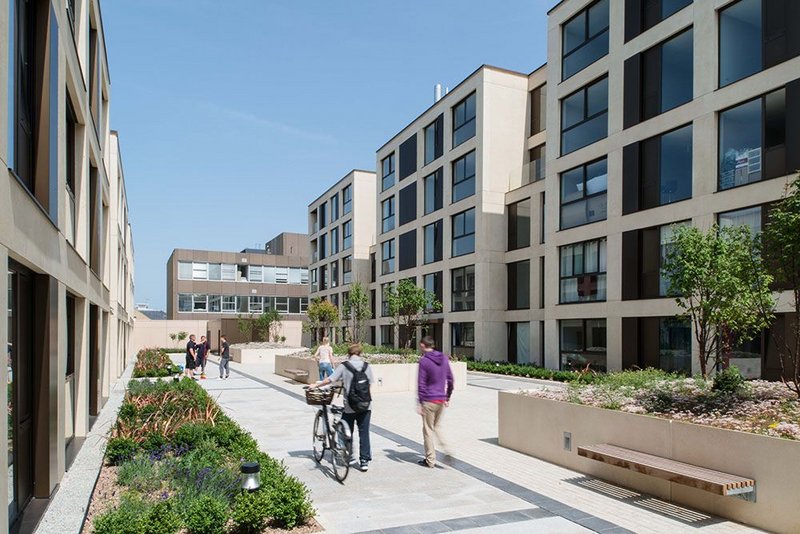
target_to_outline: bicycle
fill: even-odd
[[[304,387],[307,404],[320,407],[317,411],[314,421],[312,450],[315,461],[321,463],[326,450],[330,450],[334,475],[337,481],[342,482],[346,479],[350,467],[352,447],[352,437],[349,426],[341,420],[344,407],[331,405],[334,395],[340,393],[343,387],[327,387],[311,389]]]

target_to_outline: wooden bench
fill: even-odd
[[[292,375],[296,378],[307,378],[309,375],[308,371],[292,368],[294,369],[287,369],[283,370],[288,374]]]
[[[714,494],[725,496],[737,496],[751,501],[755,501],[755,480],[705,468],[657,456],[608,444],[597,444],[588,446],[579,446],[577,450],[579,455],[587,458],[684,485],[707,491]]]

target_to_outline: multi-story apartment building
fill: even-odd
[[[8,417],[0,417],[0,455],[8,460],[0,463],[0,500],[8,505],[0,507],[0,521],[11,531],[32,531],[36,519],[80,448],[113,383],[131,358],[129,348],[133,311],[133,247],[118,134],[110,129],[110,82],[100,8],[97,0],[8,0],[0,11],[0,30],[5,56],[0,65],[0,85],[8,90],[0,101],[0,155],[5,173],[0,194],[0,262],[7,266],[7,276],[0,278],[0,294],[7,295],[7,305],[0,307],[0,344],[7,347],[8,364],[0,369],[0,398],[6,399]]]
[[[375,209],[376,188],[375,173],[370,171],[353,170],[310,204],[308,225],[310,249],[310,294],[312,298],[324,298],[339,306],[345,303],[352,282],[360,281],[366,291],[370,283],[370,248],[375,242]]]
[[[431,314],[431,331],[444,348],[462,356],[536,363],[551,368],[591,368],[603,370],[650,366],[685,372],[696,371],[696,346],[688,323],[674,319],[679,310],[660,272],[675,224],[748,224],[756,232],[765,223],[768,205],[781,197],[788,179],[800,168],[800,2],[757,0],[563,0],[548,13],[548,63],[526,76],[483,66],[378,150],[374,261],[375,343],[396,344],[380,295],[390,283],[407,278],[436,293],[443,304],[442,314]],[[732,359],[747,375],[774,378],[780,367],[769,335],[737,347]],[[784,331],[793,319],[784,297],[773,329]]]
[[[800,167],[800,3],[765,0],[653,1],[564,0],[549,12],[547,108],[561,112],[547,115],[546,181],[545,236],[544,365],[555,368],[591,364],[601,370],[651,366],[691,372],[693,339],[688,323],[673,319],[678,309],[673,299],[665,296],[667,286],[659,270],[675,224],[713,225],[744,224],[759,232],[769,203],[781,197],[788,177]],[[779,365],[766,335],[736,349],[735,362],[751,376],[775,376]],[[790,317],[780,313],[773,328],[783,329]]]
[[[302,319],[308,304],[309,285],[308,272],[308,236],[304,234],[282,233],[266,243],[264,249],[245,249],[240,252],[174,249],[167,263],[167,315],[169,319],[218,319],[259,314],[269,309],[274,309],[292,319]]]
[[[377,151],[376,274],[375,278],[377,343],[392,344],[396,342],[385,299],[388,286],[403,279],[410,279],[436,294],[443,311],[431,314],[430,333],[445,347],[460,355],[490,354],[501,344],[505,353],[505,263],[504,230],[504,198],[511,176],[521,171],[526,155],[523,147],[528,83],[527,75],[484,65],[430,107]]]

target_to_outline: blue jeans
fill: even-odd
[[[333,368],[331,363],[324,362],[319,364],[319,380],[321,381],[334,373]]]

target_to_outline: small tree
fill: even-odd
[[[242,335],[248,340],[252,340],[252,336],[255,326],[253,316],[251,313],[248,317],[242,317],[242,315],[237,315],[237,328]]]
[[[672,245],[663,264],[663,275],[668,279],[670,294],[675,295],[678,306],[684,310],[683,316],[692,322],[695,337],[698,343],[700,371],[704,378],[708,377],[710,363],[717,369],[729,355],[735,342],[747,342],[768,325],[771,319],[764,311],[773,300],[769,285],[772,279],[764,267],[757,240],[753,239],[747,226],[721,227],[715,226],[706,232],[691,226],[679,226],[674,228]]]
[[[345,321],[350,327],[350,340],[354,342],[361,342],[363,339],[363,330],[364,322],[372,318],[372,313],[370,307],[368,291],[360,281],[356,281],[352,283],[347,298],[343,301],[342,316]]]
[[[178,347],[188,336],[188,333],[184,331],[179,331],[181,332],[174,333],[170,333],[169,336],[172,341],[177,343]]]
[[[253,320],[253,330],[261,341],[269,341],[272,336],[278,337],[276,330],[280,328],[281,324],[281,314],[276,310],[270,309],[263,312],[263,313]]]
[[[315,343],[319,340],[319,332],[321,328],[326,333],[329,328],[339,323],[340,317],[338,308],[328,300],[316,298],[309,303],[306,314],[308,318],[307,327],[304,327],[313,334]]]
[[[396,336],[400,342],[401,347],[409,348],[413,338],[412,333],[419,326],[424,325],[427,321],[427,313],[441,310],[441,304],[436,298],[435,294],[420,287],[410,280],[402,280],[397,284],[389,285],[386,295],[388,311],[392,319],[395,330]],[[405,328],[403,339],[399,337],[401,325]]]
[[[800,397],[800,174],[794,181],[788,185],[782,199],[773,206],[769,213],[768,221],[763,232],[764,253],[767,264],[779,288],[791,291],[793,302],[794,320],[790,331],[781,336],[776,336],[773,328],[773,340],[778,350],[783,382]],[[767,313],[772,311],[767,307]]]

